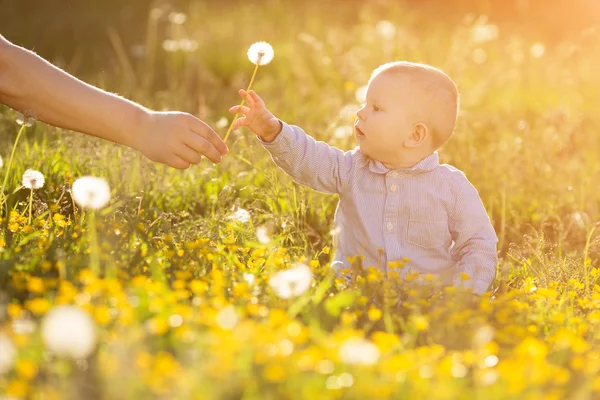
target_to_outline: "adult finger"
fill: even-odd
[[[200,136],[210,143],[221,155],[227,155],[229,150],[227,146],[214,130],[201,120],[197,118],[192,116],[192,119],[190,119],[190,127],[192,131]],[[197,148],[190,143],[185,143],[194,149]]]
[[[222,156],[220,152],[211,142],[196,134],[189,132],[191,133],[189,138],[186,142],[188,150],[203,155],[209,159],[214,163],[218,163],[222,161]],[[181,156],[180,152],[178,150],[177,154]],[[185,149],[182,149],[181,152],[185,152]],[[190,160],[189,157],[185,159]]]
[[[180,170],[184,170],[189,168],[191,164],[180,157],[176,155],[174,155],[167,163],[169,166]]]
[[[196,150],[182,143],[178,149],[174,152],[181,158],[193,165],[199,164],[202,158],[201,154]]]

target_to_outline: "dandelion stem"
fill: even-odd
[[[29,220],[28,224],[31,225],[32,223],[32,206],[33,190],[33,186],[30,190],[29,207]]]
[[[96,226],[95,215],[95,211],[92,210],[90,213],[88,231],[90,243],[90,268],[94,277],[98,277],[100,270],[100,265],[98,243]]]
[[[598,226],[594,226],[587,235],[583,255],[583,268],[585,284],[585,293],[589,298],[590,290],[590,271],[591,261],[589,257],[589,253],[590,245],[592,241],[593,235],[597,227]]]
[[[5,203],[5,198],[4,194],[8,180],[8,178],[12,164],[16,148],[20,137],[24,131],[26,126],[27,125],[23,124],[18,132],[17,137],[13,145],[12,151],[10,156],[5,174],[0,195],[0,209],[2,209]],[[9,196],[7,194],[6,198]]]
[[[260,59],[256,62],[254,71],[248,86],[246,90],[246,93],[250,90],[254,80],[260,63]],[[239,110],[235,115],[224,138],[223,141],[226,142],[232,130],[233,126],[239,115]],[[245,101],[243,98],[240,104],[240,108],[244,105]]]

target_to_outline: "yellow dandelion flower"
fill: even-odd
[[[51,304],[47,299],[43,298],[35,298],[27,301],[25,305],[27,309],[35,315],[39,316],[45,314],[51,308]]]
[[[373,342],[377,345],[382,352],[386,352],[393,349],[398,346],[401,342],[400,338],[397,334],[384,332],[382,331],[378,331],[372,334],[372,338]]]
[[[464,272],[462,272],[460,273],[460,277],[463,281],[467,281],[471,279],[470,275]]]
[[[145,352],[141,352],[136,356],[135,360],[135,364],[137,368],[142,370],[145,371],[149,370],[152,365],[152,357],[149,353]]]
[[[515,352],[516,354],[524,357],[533,358],[545,358],[548,353],[548,349],[547,345],[543,342],[533,337],[527,337],[516,347]]]
[[[382,315],[382,314],[381,310],[375,307],[370,307],[368,311],[368,316],[369,320],[373,321],[377,321],[381,319]]]
[[[7,311],[9,316],[13,319],[15,319],[19,318],[22,312],[22,309],[20,305],[14,303],[10,303],[7,307]]]
[[[42,279],[38,277],[31,277],[27,283],[27,288],[29,292],[36,294],[40,294],[44,292],[44,283]]]
[[[6,385],[4,394],[7,396],[17,398],[26,398],[29,391],[29,386],[27,382],[20,380],[12,380]]]
[[[31,380],[33,378],[37,375],[38,370],[37,366],[34,361],[27,359],[16,360],[18,361],[15,364],[15,370],[17,371],[18,375],[27,380]]]
[[[282,382],[286,378],[285,369],[280,365],[270,364],[265,367],[263,374],[264,378],[271,382]]]
[[[149,333],[153,335],[164,335],[169,329],[169,325],[167,320],[163,318],[158,317],[154,317],[146,322],[146,327]]]
[[[404,279],[408,282],[412,282],[414,281],[420,276],[418,272],[414,271],[410,271],[405,277]]]
[[[105,306],[98,306],[94,311],[94,318],[98,324],[103,326],[108,324],[111,320],[111,311],[109,307]]]
[[[429,323],[426,317],[421,315],[415,315],[417,316],[413,316],[413,321],[414,326],[417,330],[418,331],[426,331],[429,327]]]

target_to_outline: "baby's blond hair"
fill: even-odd
[[[404,61],[385,63],[374,70],[371,79],[378,75],[390,73],[408,77],[411,87],[411,94],[415,98],[417,107],[414,111],[419,119],[426,124],[432,135],[433,145],[436,149],[442,146],[452,135],[455,128],[459,105],[459,96],[456,84],[441,70],[429,65]]]

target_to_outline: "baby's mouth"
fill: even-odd
[[[357,134],[358,137],[362,138],[366,137],[366,136],[360,128],[357,127],[359,126],[355,126],[355,130]]]

